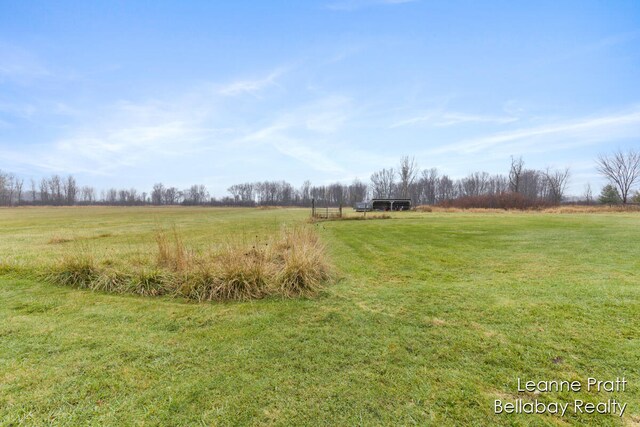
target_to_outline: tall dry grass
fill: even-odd
[[[114,262],[104,261],[98,263],[92,255],[83,250],[65,254],[60,261],[45,274],[45,279],[58,284],[116,293],[130,293],[147,296],[170,295],[180,296],[200,301],[221,300],[244,300],[257,299],[273,295],[285,297],[309,296],[318,292],[332,277],[331,269],[325,254],[325,247],[311,227],[281,229],[279,234],[261,243],[256,242],[250,246],[230,242],[223,247],[199,254],[187,248],[175,227],[169,232],[163,229],[157,230],[155,237],[157,248],[155,261],[145,265],[130,265],[128,269],[117,269]]]

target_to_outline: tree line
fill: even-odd
[[[98,192],[94,187],[78,184],[73,176],[52,175],[39,181],[30,178],[28,182],[14,174],[0,171],[0,205],[5,206],[30,204],[39,205],[91,205],[95,204],[131,206],[138,205],[177,205],[246,206],[272,205],[285,206],[310,206],[312,199],[319,206],[350,206],[370,198],[410,198],[415,205],[457,204],[462,207],[491,207],[509,195],[517,195],[518,206],[555,205],[564,201],[571,173],[568,168],[539,170],[526,167],[522,157],[512,157],[506,174],[490,174],[486,172],[473,172],[463,178],[455,179],[432,168],[420,169],[413,158],[404,155],[396,167],[384,168],[371,174],[369,183],[356,179],[349,184],[335,183],[317,186],[306,180],[298,189],[286,181],[264,181],[235,184],[228,188],[228,195],[218,198],[211,196],[204,184],[196,184],[184,189],[157,183],[147,192],[133,188],[123,189],[111,188]],[[640,153],[631,149],[627,152],[618,151],[610,155],[600,155],[596,161],[596,168],[609,182],[600,195],[599,201],[608,204],[629,202],[640,198],[640,193],[632,194],[632,188],[640,177]],[[590,203],[595,201],[589,184],[582,198],[583,202]]]

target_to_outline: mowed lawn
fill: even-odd
[[[188,246],[203,248],[237,238],[250,244],[287,225],[304,223],[309,211],[292,209],[118,208],[24,208],[0,210],[0,262],[20,266],[20,272],[0,274],[0,425],[533,425],[636,425],[640,423],[640,214],[436,213],[401,213],[388,220],[322,222],[313,225],[325,243],[340,280],[312,299],[270,299],[248,302],[196,303],[178,299],[111,295],[60,287],[29,278],[24,274],[56,260],[64,252],[81,248],[126,261],[154,253],[154,229],[176,225]],[[610,415],[493,415],[494,399],[516,399],[571,402],[575,399],[597,402],[613,398],[628,404],[623,418]],[[527,380],[574,380],[626,378],[630,385],[624,393],[517,393],[516,378]]]

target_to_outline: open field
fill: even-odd
[[[175,224],[188,245],[201,249],[233,239],[251,242],[276,233],[283,225],[304,223],[309,211],[295,209],[119,208],[26,208],[0,210],[0,262],[21,267],[0,277],[0,425],[241,425],[639,425],[640,413],[640,213],[573,214],[429,212],[394,213],[389,220],[319,222],[313,225],[326,245],[340,279],[312,299],[268,298],[249,302],[195,303],[180,299],[113,295],[59,287],[29,277],[28,273],[58,260],[62,252],[82,248],[129,263],[155,250],[154,229]],[[613,398],[628,404],[623,418],[613,415],[493,415],[494,399],[518,399],[567,402],[575,399],[596,402]],[[588,376],[608,380],[625,376],[630,385],[624,393],[557,393],[536,395],[516,392],[516,380],[587,380]]]

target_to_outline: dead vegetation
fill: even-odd
[[[250,246],[231,243],[199,254],[187,248],[175,227],[170,233],[160,228],[156,233],[157,251],[155,261],[140,265],[129,265],[127,269],[117,268],[111,260],[98,261],[87,249],[78,249],[63,256],[61,260],[43,275],[46,280],[58,284],[100,291],[119,293],[130,293],[149,296],[168,295],[180,296],[200,301],[221,300],[250,300],[275,295],[289,298],[316,294],[333,277],[325,255],[325,249],[314,230],[306,227],[283,229],[280,234],[264,242],[256,242]]]
[[[629,212],[640,212],[640,206],[636,205],[564,205],[544,208],[510,209],[482,208],[467,208],[447,207],[424,205],[420,205],[415,208],[416,211],[421,212],[448,213],[464,212],[473,213],[493,213],[516,212],[550,213],[553,214],[579,214]]]

